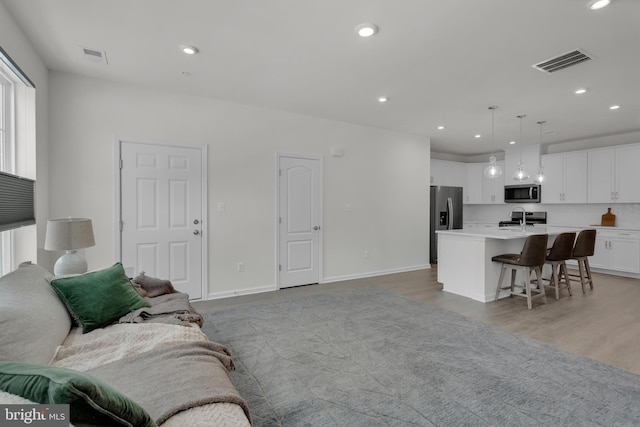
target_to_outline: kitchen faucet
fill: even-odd
[[[519,206],[515,206],[511,211],[510,214],[510,218],[513,219],[513,214],[516,210],[520,210],[522,212],[522,216],[520,220],[520,226],[523,232],[527,231],[526,230],[526,218],[525,220],[526,213],[524,208]]]

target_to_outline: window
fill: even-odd
[[[19,159],[19,152],[33,150],[20,150],[18,144],[36,143],[28,139],[34,139],[35,131],[35,91],[35,87],[29,79],[0,46],[0,171],[25,176],[29,172],[19,169],[35,169],[30,166],[26,167],[19,167],[18,164],[24,165],[31,164],[35,165],[35,158],[31,161],[25,158]],[[13,230],[0,232],[0,276],[13,269],[15,243],[15,234]]]

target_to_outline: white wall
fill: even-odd
[[[52,217],[85,216],[93,219],[97,245],[85,251],[90,268],[98,268],[114,262],[115,189],[114,141],[118,139],[194,146],[209,145],[209,294],[249,291],[254,288],[275,287],[275,161],[277,152],[324,156],[324,278],[328,280],[428,267],[428,215],[429,139],[305,116],[99,80],[58,72],[50,72],[50,117],[51,213]],[[344,148],[344,157],[330,157],[330,147]],[[242,259],[246,272],[236,273],[236,263]],[[216,211],[216,202],[225,202],[225,213]],[[344,203],[352,204],[352,212],[344,212]],[[364,250],[369,251],[369,258],[364,258]]]
[[[13,20],[3,5],[0,1],[0,45],[20,67],[36,86],[36,97],[35,108],[36,112],[35,139],[31,134],[22,140],[29,146],[20,147],[19,153],[23,156],[18,163],[21,170],[32,179],[36,179],[36,225],[14,230],[15,252],[14,267],[21,262],[26,261],[43,262],[47,264],[50,254],[43,250],[46,221],[49,215],[48,192],[48,81],[47,70],[40,58],[20,29]],[[33,129],[33,123],[22,123],[21,131]]]

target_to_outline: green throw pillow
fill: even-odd
[[[51,280],[51,284],[63,301],[72,315],[83,328],[83,334],[109,324],[132,311],[149,305],[138,293],[131,284],[121,263],[116,263],[111,267],[101,270],[80,275],[61,278]]]
[[[129,426],[156,427],[155,423],[144,409],[124,395],[110,386],[91,376],[74,370],[43,365],[12,362],[0,363],[0,390],[23,397],[34,402],[45,404],[70,404],[71,423],[78,425],[103,426]]]

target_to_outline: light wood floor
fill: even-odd
[[[552,290],[547,291],[548,304],[543,304],[541,300],[534,300],[533,310],[527,310],[526,298],[505,298],[495,302],[483,303],[441,291],[443,286],[437,282],[437,265],[430,269],[326,284],[304,286],[259,294],[193,303],[194,307],[202,313],[272,301],[326,292],[338,289],[377,286],[420,301],[442,307],[473,319],[498,326],[562,348],[575,353],[636,373],[640,375],[640,280],[594,273],[594,291],[588,290],[584,295],[578,282],[573,285],[573,296],[569,296],[566,290],[561,292],[560,300],[556,301]]]

